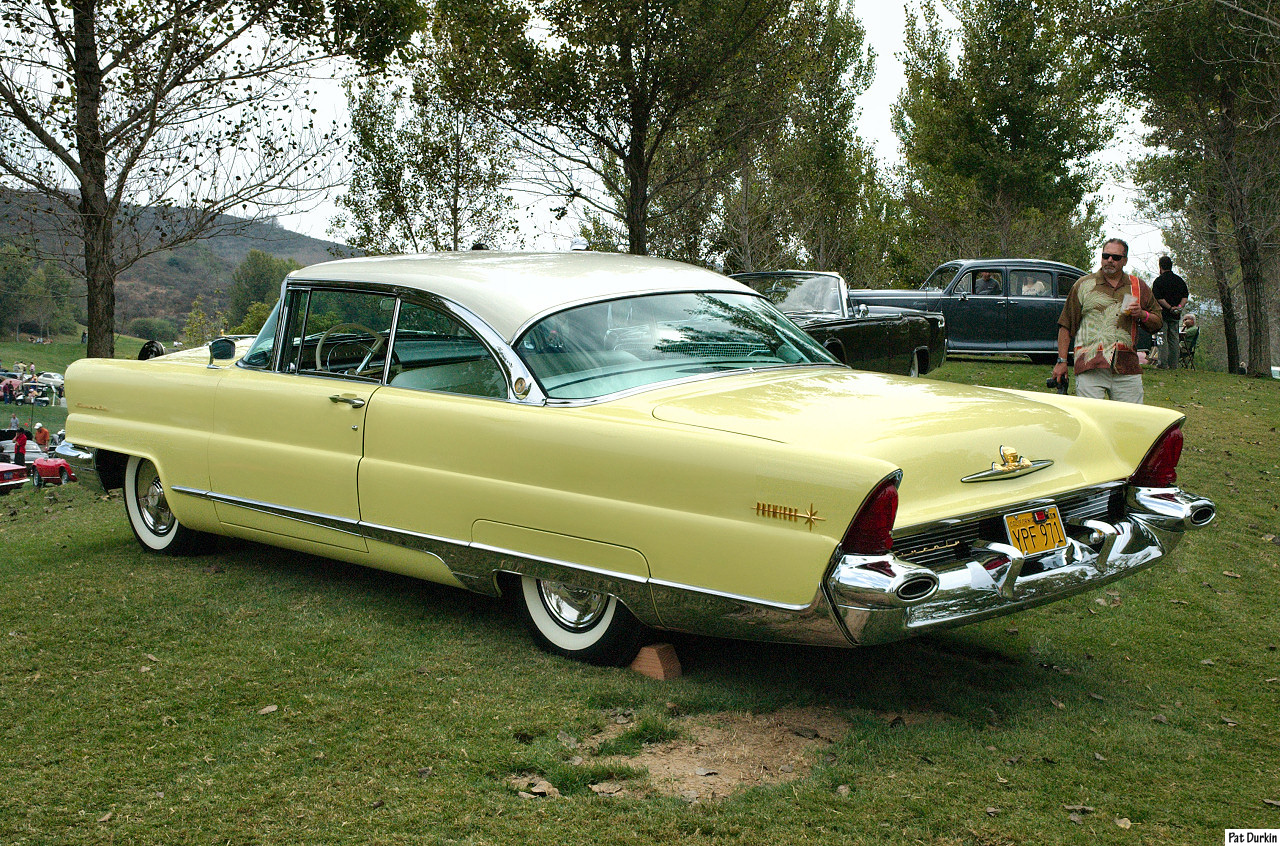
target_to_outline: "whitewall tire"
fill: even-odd
[[[179,555],[193,552],[201,535],[179,523],[169,507],[164,487],[154,464],[147,459],[132,455],[125,466],[124,495],[126,511],[131,529],[141,544],[147,549],[158,553]]]
[[[554,581],[522,576],[517,604],[534,639],[541,648],[556,654],[595,664],[619,666],[628,664],[635,658],[645,629],[616,597],[576,588]]]

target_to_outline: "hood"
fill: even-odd
[[[902,470],[898,527],[1126,478],[1134,471],[1155,439],[1181,416],[1174,412],[1142,406],[953,384],[854,371],[806,369],[795,373],[761,373],[745,379],[712,380],[700,392],[662,401],[651,412],[659,420],[778,441],[820,454],[861,456],[881,460]],[[961,478],[987,470],[1001,461],[1000,447],[1012,448],[1029,460],[1051,460],[1053,465],[1029,474],[985,482],[961,482]]]

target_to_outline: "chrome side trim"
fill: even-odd
[[[173,485],[170,490],[184,495],[293,520],[302,523],[336,531],[355,536],[363,536],[359,521],[347,518],[297,509],[290,509],[254,500],[226,495],[179,485]]]
[[[802,605],[779,604],[675,583],[653,582],[651,586],[653,601],[661,616],[659,627],[669,630],[736,639],[843,647],[850,647],[850,641],[841,628],[828,597],[820,586],[813,599]]]

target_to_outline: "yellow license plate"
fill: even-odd
[[[1027,556],[1049,552],[1065,547],[1067,542],[1056,505],[1004,516],[1009,541]]]

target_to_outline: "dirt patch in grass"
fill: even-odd
[[[676,717],[671,720],[681,735],[676,739],[645,745],[637,755],[597,758],[597,762],[615,762],[648,769],[650,776],[649,791],[683,797],[691,801],[709,801],[722,798],[746,787],[783,783],[806,776],[821,759],[822,750],[846,736],[851,723],[835,709],[792,707],[765,714],[725,713]],[[935,721],[940,717],[926,714],[878,714],[888,723],[911,725]],[[627,725],[611,725],[584,744],[592,749],[626,731]],[[626,789],[634,792],[634,785],[627,784]]]

